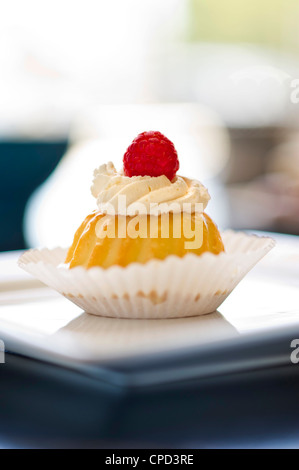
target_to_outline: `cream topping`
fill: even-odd
[[[129,177],[117,172],[112,162],[110,162],[94,170],[94,176],[91,191],[93,196],[97,199],[97,203],[99,210],[106,213],[124,215],[133,215],[144,210],[148,213],[153,213],[158,209],[159,213],[172,211],[173,212],[182,212],[186,208],[188,203],[188,210],[195,211],[200,207],[204,210],[207,205],[210,198],[207,190],[199,181],[177,176],[171,181],[164,175],[156,177],[144,176],[137,176]]]

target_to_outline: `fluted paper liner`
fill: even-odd
[[[61,265],[65,260],[67,249],[59,248],[26,251],[19,259],[19,266],[73,302],[88,313],[109,317],[128,318],[166,318],[185,317],[206,314],[216,310],[253,266],[274,246],[275,242],[271,238],[249,235],[239,232],[225,231],[222,236],[226,252],[217,255],[207,252],[200,256],[188,254],[182,258],[172,255],[163,260],[152,260],[145,264],[133,263],[126,267],[115,266],[105,269],[98,267],[87,269],[80,267],[69,269]]]

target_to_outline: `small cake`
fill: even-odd
[[[95,170],[91,191],[97,202],[97,210],[88,215],[78,229],[70,248],[38,249],[26,251],[18,261],[21,267],[87,312],[96,315],[115,318],[156,319],[180,318],[207,314],[215,311],[254,265],[274,246],[274,241],[268,237],[259,237],[229,230],[220,234],[218,228],[205,211],[210,198],[207,189],[198,181],[177,175],[179,164],[177,153],[172,143],[159,132],[145,132],[137,136],[128,148],[123,159],[123,169],[117,172],[111,161]]]
[[[139,134],[125,152],[123,160],[123,171],[117,172],[111,161],[95,170],[91,191],[97,202],[98,209],[87,216],[76,232],[71,246],[68,251],[65,262],[71,268],[78,266],[89,268],[97,266],[104,268],[108,268],[114,265],[125,267],[132,263],[146,263],[153,259],[163,260],[171,255],[183,257],[189,252],[199,256],[206,252],[217,255],[225,250],[218,227],[204,211],[210,198],[207,190],[199,181],[176,175],[179,165],[177,153],[172,142],[159,132],[150,131]]]

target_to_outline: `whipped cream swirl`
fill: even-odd
[[[97,200],[98,209],[104,213],[124,215],[134,215],[141,212],[140,208],[143,207],[147,213],[154,213],[155,209],[159,208],[159,213],[168,212],[182,212],[188,203],[189,211],[194,212],[200,207],[204,210],[207,205],[210,198],[207,190],[199,181],[177,176],[171,182],[166,176],[162,175],[157,177],[143,176],[137,176],[129,177],[117,172],[113,164],[110,162],[94,170],[94,176],[91,190],[92,194]]]

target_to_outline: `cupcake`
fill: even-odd
[[[140,318],[169,318],[204,314],[216,310],[251,267],[272,248],[274,243],[271,239],[230,232],[220,234],[218,227],[205,211],[210,198],[207,190],[199,181],[176,175],[179,168],[178,155],[172,142],[160,132],[149,131],[139,134],[125,152],[123,159],[123,169],[117,172],[111,161],[95,170],[91,190],[97,202],[97,209],[87,216],[76,232],[71,246],[66,250],[31,250],[23,255],[20,260],[21,266],[55,289],[89,313],[113,317]]]

